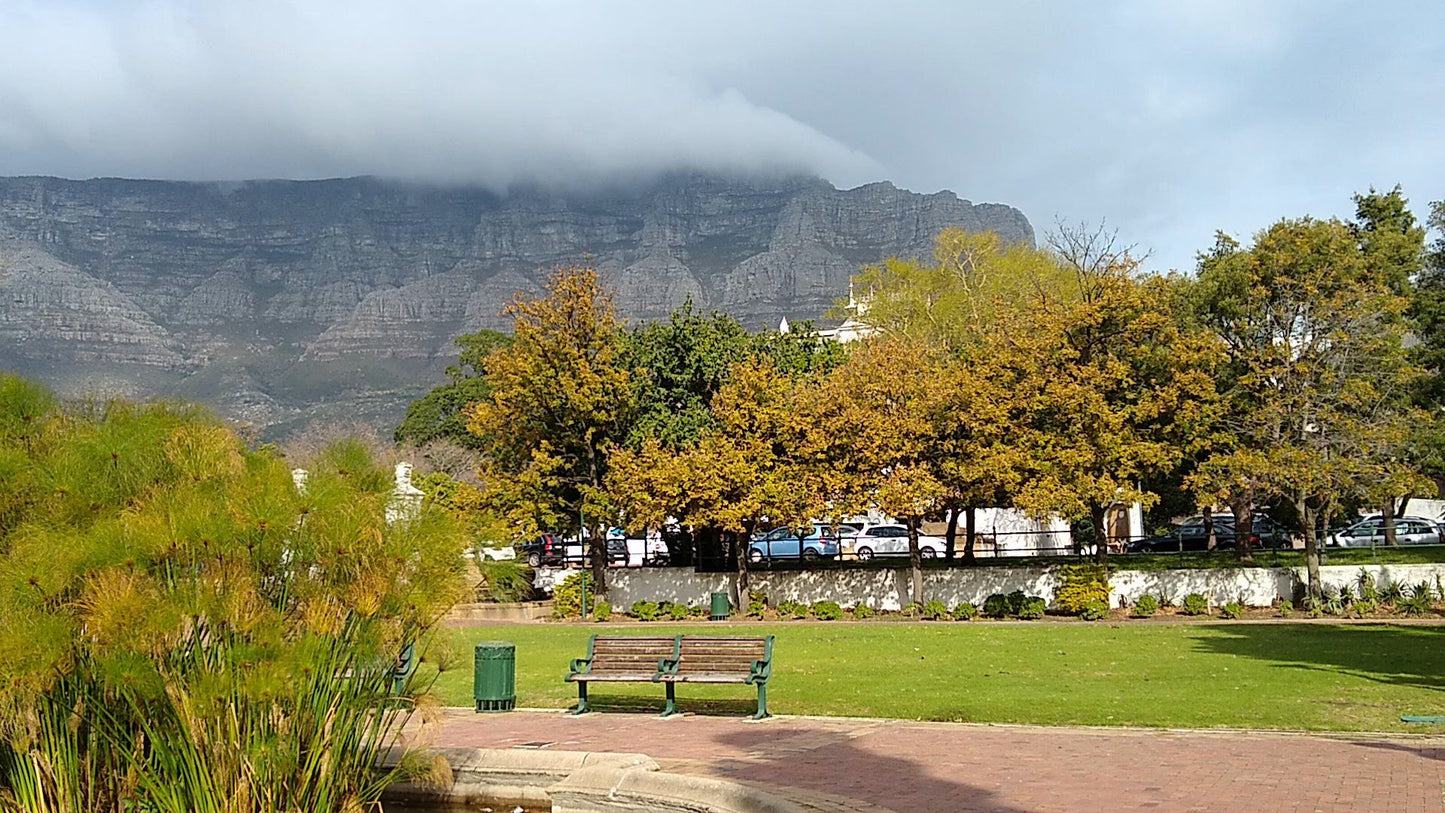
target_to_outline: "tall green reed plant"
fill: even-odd
[[[348,811],[368,809],[398,771],[413,777],[443,769],[411,753],[389,770],[381,762],[408,722],[436,707],[427,682],[412,676],[393,697],[394,659],[405,644],[425,646],[438,618],[461,595],[464,535],[446,512],[424,509],[411,520],[388,525],[383,516],[391,480],[359,444],[337,443],[307,463],[311,473],[303,490],[292,484],[290,460],[245,448],[236,435],[204,412],[181,405],[92,404],[66,410],[36,386],[0,375],[0,471],[18,473],[0,486],[0,651],[21,655],[0,660],[0,808],[34,811]]]

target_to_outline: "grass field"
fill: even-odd
[[[584,656],[591,633],[776,635],[775,666],[768,700],[774,713],[1007,723],[1445,732],[1445,726],[1408,726],[1397,721],[1401,713],[1445,715],[1445,626],[1203,623],[1178,624],[918,623],[647,624],[643,625],[546,624],[449,629],[441,633],[457,664],[438,678],[437,688],[447,705],[471,706],[472,648],[478,640],[504,640],[516,643],[518,705],[565,708],[575,700],[575,686],[563,681],[571,658]],[[752,709],[752,687],[683,687],[677,689],[682,710],[742,714]],[[662,686],[600,684],[592,688],[592,703],[600,709],[661,710]]]

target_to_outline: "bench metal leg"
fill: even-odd
[[[675,693],[675,684],[672,682],[665,682],[666,698],[665,707],[660,717],[668,717],[677,713]]]
[[[766,683],[758,683],[758,700],[757,713],[750,719],[759,720],[767,718],[771,716],[767,711],[767,704]]]
[[[588,683],[585,681],[578,681],[578,704],[569,714],[578,715],[587,713],[591,710],[588,701]]]

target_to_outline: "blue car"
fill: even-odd
[[[815,525],[803,531],[801,537],[798,530],[784,527],[776,529],[753,540],[748,553],[748,560],[756,564],[765,560],[796,560],[813,561],[823,558],[833,558],[839,554],[839,543],[835,532],[827,525]]]

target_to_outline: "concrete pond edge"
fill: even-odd
[[[427,752],[446,760],[451,770],[451,783],[440,787],[402,782],[391,785],[382,799],[409,805],[468,806],[478,809],[484,804],[500,810],[516,805],[547,808],[556,813],[814,813],[818,808],[795,802],[756,787],[721,779],[663,772],[652,758],[636,753],[600,753],[518,749],[433,748]],[[401,755],[393,751],[386,763],[394,765]],[[858,811],[879,810],[863,804]]]

